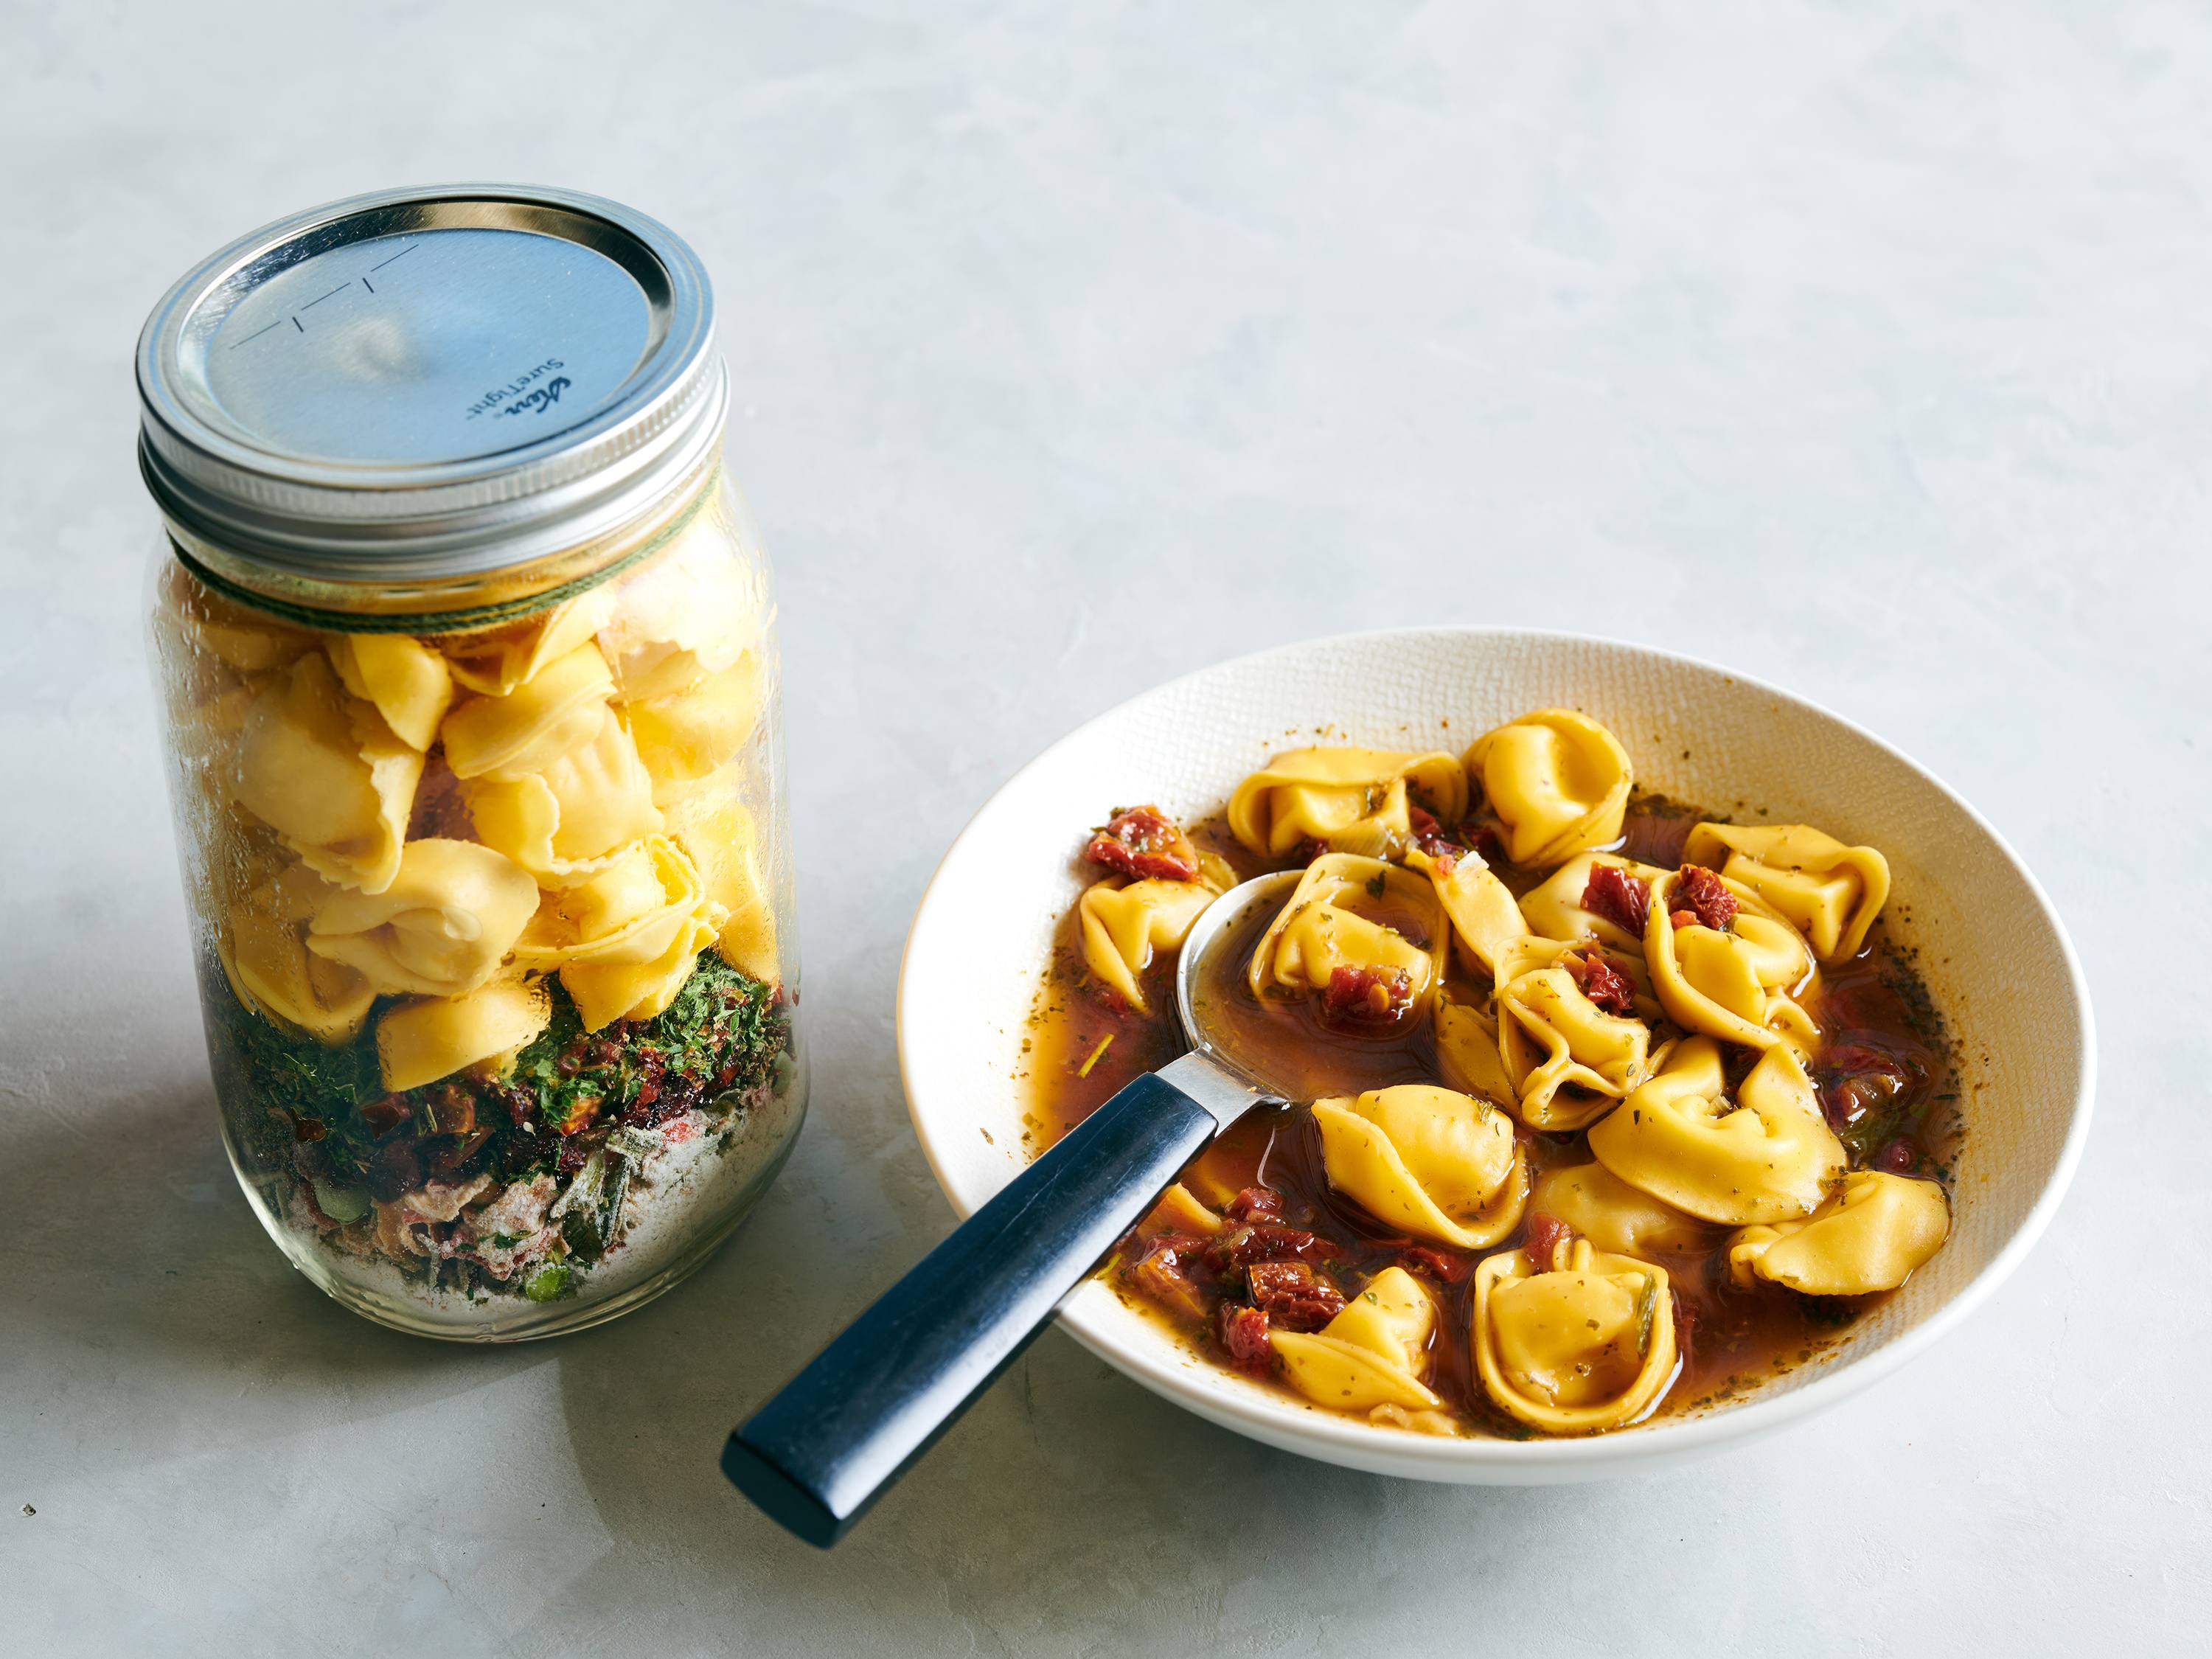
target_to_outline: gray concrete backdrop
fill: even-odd
[[[270,5],[0,3],[0,1624],[23,1655],[1076,1654],[2179,1652],[2212,1615],[2212,1316],[2205,1297],[2208,608],[2212,22],[2199,8],[2130,4],[1255,4]],[[1063,729],[1170,674],[1317,632],[1444,619],[1575,627],[1687,649],[1790,685],[1883,733],[1956,785],[2020,847],[2071,924],[2097,993],[2105,1062],[2099,1129],[2069,1204],[2023,1272],[1969,1328],[1893,1382],[1795,1433],[1677,1474],[1589,1487],[1494,1492],[1402,1485],[1304,1463],[1197,1423],[1049,1335],[836,1555],[789,1542],[724,1488],[713,1462],[725,1429],[950,1224],[906,1124],[890,1037],[898,947],[929,870],[973,807]],[[130,354],[142,316],[176,271],[231,235],[295,207],[382,184],[470,178],[562,182],[627,198],[682,229],[714,270],[738,394],[727,448],[780,563],[816,1100],[805,1144],[757,1218],[708,1271],[641,1316],[562,1344],[471,1353],[398,1338],[326,1304],[262,1238],[222,1163],[194,1012],[137,614],[154,520],[134,475]]]

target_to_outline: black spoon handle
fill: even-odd
[[[721,1459],[726,1477],[771,1516],[805,1540],[825,1547],[836,1542],[1028,1345],[1063,1297],[1082,1280],[1217,1131],[1218,1119],[1175,1085],[1152,1074],[1126,1085],[945,1240],[731,1436]]]

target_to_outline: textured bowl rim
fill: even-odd
[[[2044,888],[2007,840],[1962,796],[1893,744],[1822,705],[1726,665],[1638,643],[1569,630],[1474,625],[1365,630],[1292,641],[1203,666],[1122,700],[1054,741],[1009,777],[972,815],[932,873],[908,933],[896,997],[896,1051],[910,1119],[931,1172],[961,1220],[992,1194],[966,1198],[948,1174],[949,1162],[933,1126],[968,1127],[955,1103],[926,1111],[917,1085],[919,1041],[908,1016],[916,982],[916,942],[931,933],[933,906],[946,904],[945,877],[975,827],[1041,765],[1139,702],[1201,678],[1281,655],[1382,640],[1447,637],[1478,647],[1529,639],[1595,646],[1639,654],[1659,664],[1719,675],[1840,726],[1895,760],[1963,813],[2018,874],[2052,931],[2079,1014],[2080,1061],[2065,1139],[2043,1189],[2011,1236],[1977,1275],[1911,1328],[1863,1355],[1841,1354],[1816,1378],[1785,1393],[1759,1392],[1694,1416],[1657,1421],[1622,1434],[1571,1439],[1440,1438],[1367,1424],[1238,1389],[1209,1368],[1170,1359],[1168,1345],[1133,1346],[1091,1317],[1083,1285],[1055,1315],[1057,1323],[1089,1350],[1146,1388],[1209,1420],[1270,1444],[1339,1465],[1432,1480],[1516,1484],[1598,1478],[1669,1464],[1763,1436],[1839,1403],[1893,1373],[1964,1322],[2008,1279],[2040,1238],[2069,1187],[2081,1158],[2093,1113],[2096,1066],[2095,1027],[2087,980],[2071,939]]]

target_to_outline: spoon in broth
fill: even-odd
[[[832,1546],[1020,1353],[1054,1312],[1215,1135],[1255,1106],[1282,1102],[1216,1018],[1222,1000],[1202,990],[1223,979],[1206,971],[1208,953],[1249,932],[1243,925],[1287,899],[1302,872],[1263,875],[1224,892],[1194,921],[1180,951],[1175,977],[1175,1011],[1189,1052],[1123,1087],[1029,1166],[880,1297],[730,1436],[721,1459],[724,1474],[763,1511],[805,1541]]]

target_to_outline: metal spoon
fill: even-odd
[[[1218,1046],[1200,1022],[1194,993],[1207,951],[1255,906],[1279,903],[1299,878],[1296,871],[1261,877],[1223,893],[1195,921],[1181,950],[1175,981],[1176,1013],[1190,1052],[1121,1089],[1014,1179],[862,1314],[728,1439],[722,1470],[753,1502],[799,1537],[823,1547],[832,1546],[1013,1360],[1120,1238],[1147,1212],[1184,1165],[1218,1133],[1254,1106],[1280,1098]]]

